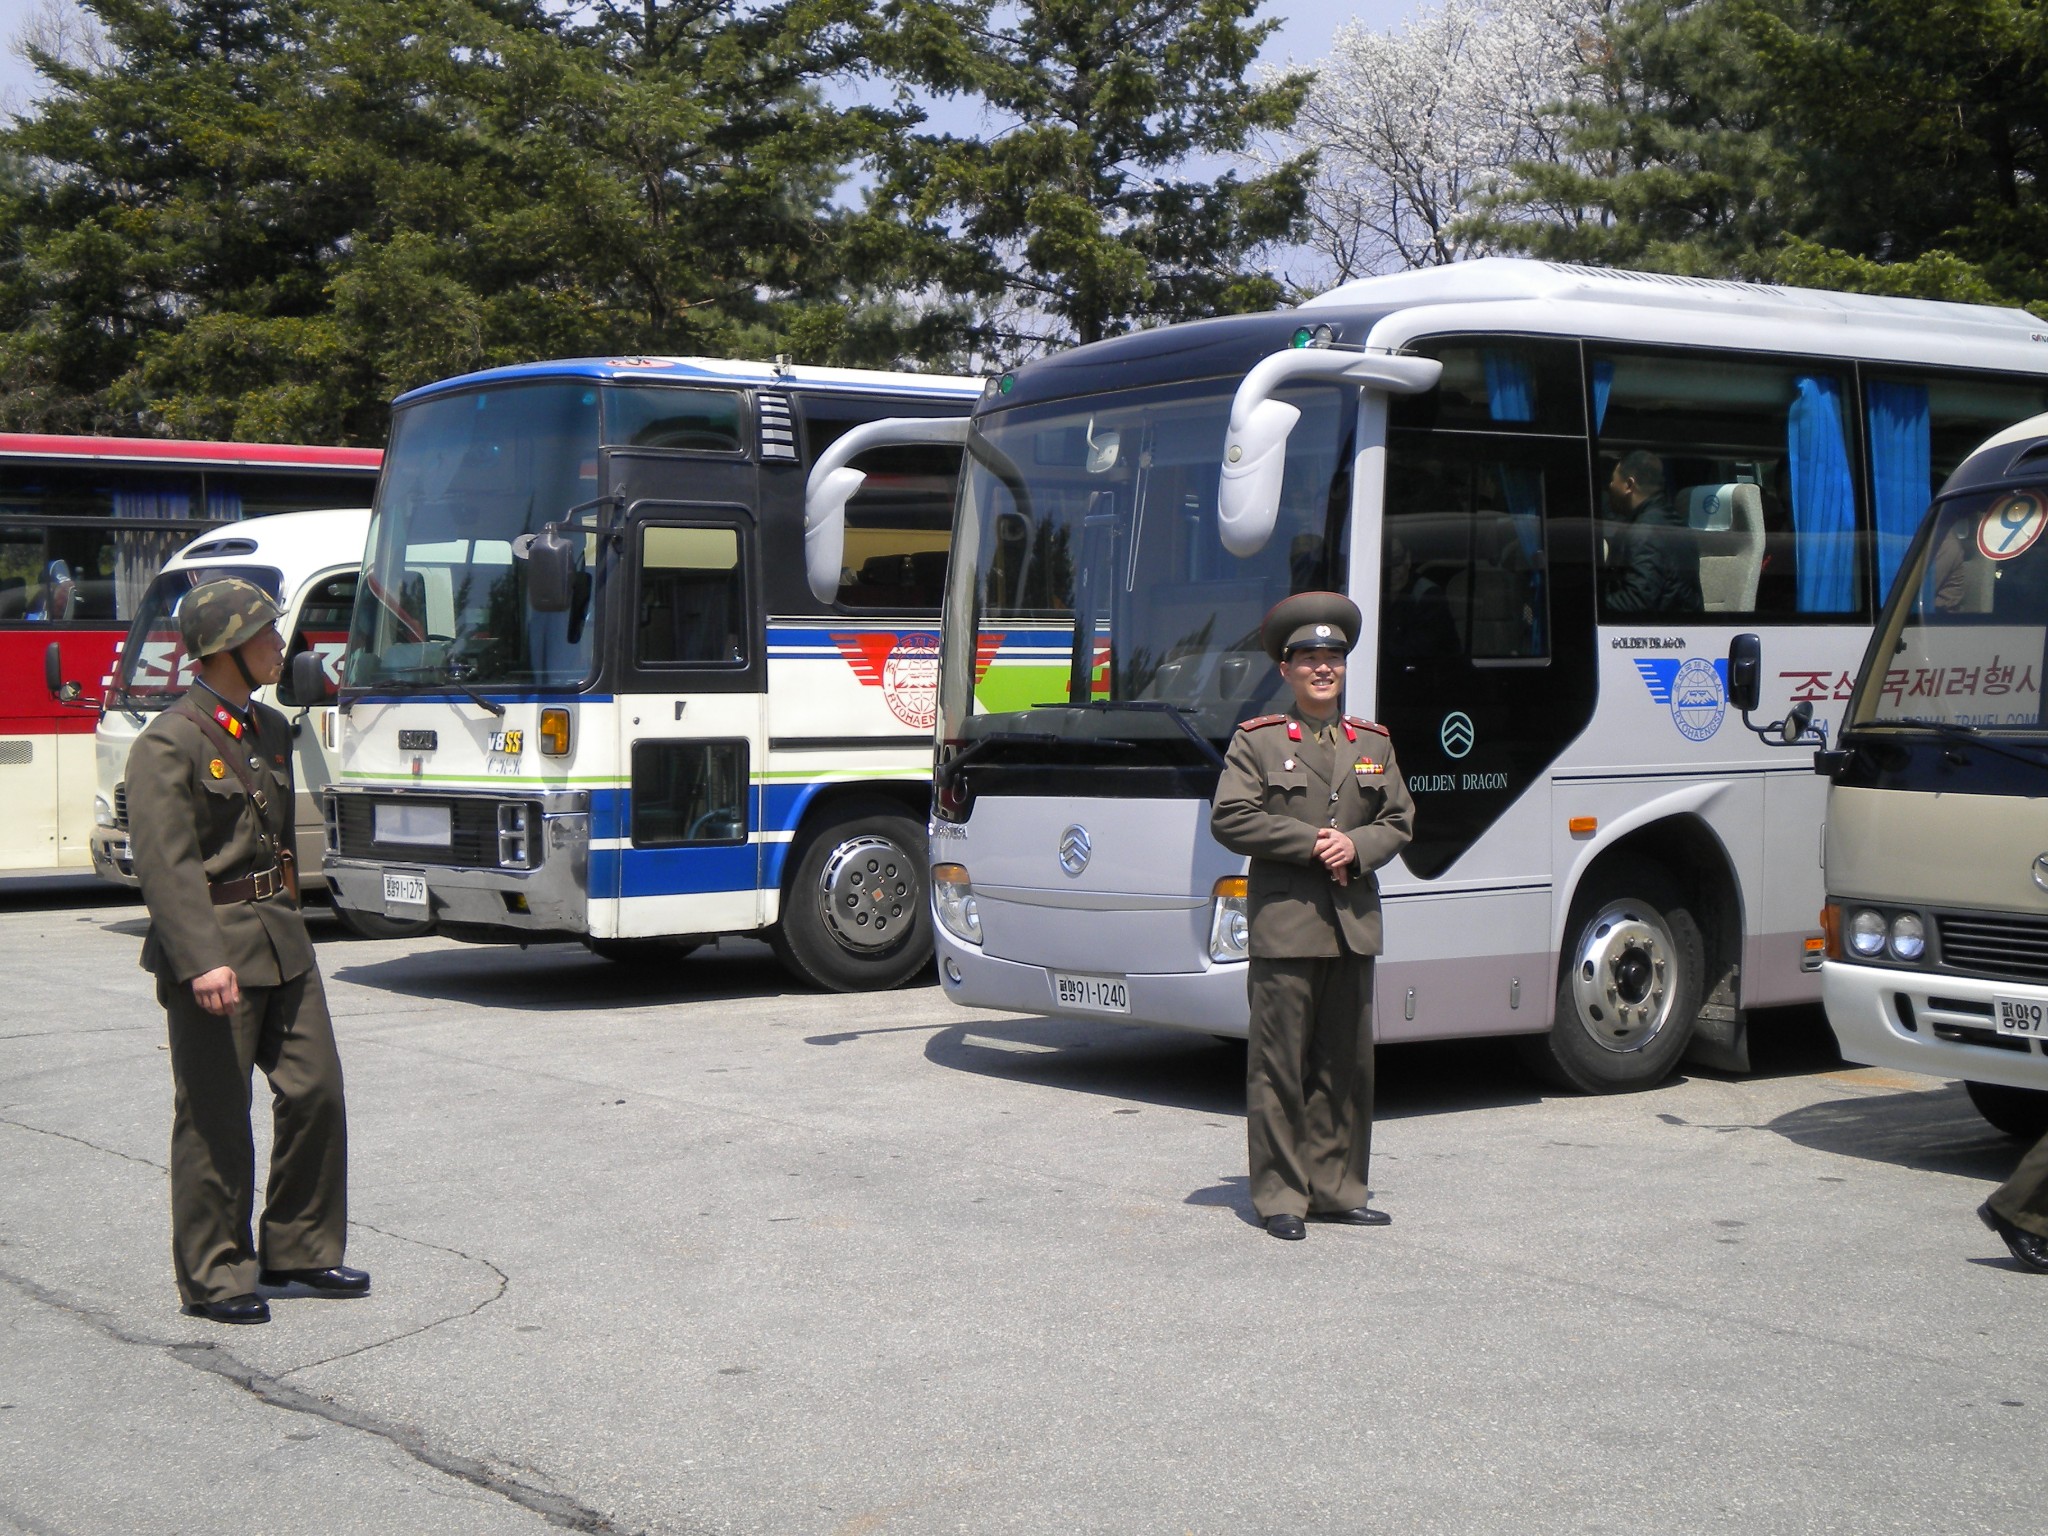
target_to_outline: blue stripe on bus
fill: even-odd
[[[762,863],[758,844],[737,844],[711,847],[702,846],[667,849],[592,849],[589,876],[592,895],[634,897],[697,894],[728,891],[750,892],[756,889],[757,871]]]
[[[395,407],[458,390],[549,379],[594,381],[689,380],[739,387],[826,393],[845,393],[972,402],[983,392],[979,381],[943,382],[931,377],[840,379],[805,376],[803,369],[781,374],[766,364],[744,361],[729,363],[668,357],[643,358],[622,356],[552,360],[512,365],[465,374],[407,391],[394,401]]]

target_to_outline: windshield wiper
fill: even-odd
[[[395,678],[381,678],[374,683],[358,685],[360,693],[377,689],[401,695],[419,694],[454,687],[494,716],[503,717],[506,712],[503,706],[487,698],[458,677],[450,675],[439,678],[423,677],[413,681],[400,681]],[[342,713],[348,713],[356,700],[345,695],[337,705]]]
[[[1848,737],[1874,731],[1893,730],[1925,730],[1951,741],[1960,741],[2035,767],[2048,768],[2048,758],[2015,746],[2009,746],[1986,734],[1982,727],[1954,722],[1917,719],[1901,719],[1881,722],[1866,722],[1843,732],[1842,746],[1848,746]]]

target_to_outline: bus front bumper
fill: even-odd
[[[135,877],[130,839],[126,831],[113,828],[95,827],[89,838],[90,855],[95,873],[111,882],[131,889],[139,887],[139,880]]]
[[[528,848],[531,867],[489,866],[363,855],[347,847],[327,850],[321,863],[334,904],[345,909],[398,918],[428,917],[444,936],[487,942],[533,942],[581,939],[589,933],[589,796],[583,791],[477,797],[492,808],[502,798],[537,803],[540,809],[538,834]],[[409,879],[423,879],[428,903],[424,915],[416,905],[392,901],[392,887]],[[330,788],[330,803],[358,795],[371,802],[391,792]],[[456,800],[455,794],[430,797],[441,802]]]
[[[940,926],[936,938],[938,971],[944,993],[954,1002],[966,1006],[1076,1019],[1103,1019],[1243,1038],[1249,1031],[1246,963],[1214,964],[1204,970],[1168,973],[1085,974],[1041,965],[989,957],[973,945],[963,944]],[[1062,1006],[1057,999],[1056,978],[1062,976],[1111,984],[1106,996],[1117,998],[1113,984],[1122,983],[1124,1008]],[[1103,997],[1104,987],[1087,989]]]
[[[1899,968],[1829,961],[1822,966],[1823,994],[1827,1014],[1843,1056],[1851,1061],[1934,1076],[2027,1089],[2048,1090],[2048,1059],[2042,1040],[1998,1033],[1995,1023],[1997,998],[2022,998],[2048,1005],[2048,987]]]

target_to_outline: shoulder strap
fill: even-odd
[[[1285,722],[1289,717],[1284,714],[1270,714],[1264,716],[1256,717],[1245,720],[1238,726],[1240,730],[1248,731]]]
[[[268,816],[269,802],[250,773],[245,758],[245,749],[217,720],[192,701],[189,694],[180,699],[172,708],[179,708],[200,727],[201,732],[222,755],[223,760],[256,805],[260,818]]]

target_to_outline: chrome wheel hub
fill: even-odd
[[[1668,928],[1654,910],[1631,900],[1612,902],[1583,929],[1572,962],[1572,989],[1580,1024],[1594,1041],[1611,1052],[1639,1051],[1657,1037],[1670,1018],[1675,999],[1676,945]]]
[[[842,947],[861,954],[888,948],[899,941],[911,925],[919,893],[910,856],[886,838],[861,835],[835,847],[820,873],[819,896],[827,930]]]

